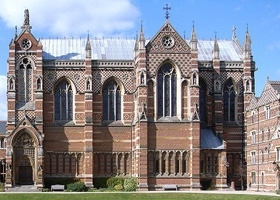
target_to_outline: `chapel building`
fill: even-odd
[[[180,190],[208,189],[211,185],[214,189],[241,188],[246,181],[246,172],[239,173],[245,166],[245,132],[243,112],[251,100],[255,90],[254,73],[256,69],[251,52],[251,39],[247,29],[243,47],[237,39],[234,28],[231,40],[201,40],[197,38],[195,28],[192,28],[190,39],[186,39],[177,32],[167,17],[162,26],[150,40],[146,40],[142,24],[138,35],[135,39],[105,38],[84,38],[38,39],[32,34],[28,10],[25,10],[24,21],[20,34],[16,33],[9,46],[7,81],[8,114],[6,132],[1,138],[5,137],[5,148],[0,150],[0,157],[5,163],[0,169],[5,172],[5,183],[6,189],[15,185],[35,185],[39,188],[43,187],[47,181],[63,178],[77,178],[84,182],[87,187],[94,187],[99,179],[118,176],[125,177],[137,177],[138,190],[161,190],[164,185],[175,185]]]

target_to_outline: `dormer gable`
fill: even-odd
[[[146,46],[147,48],[147,52],[150,53],[156,52],[167,53],[190,53],[190,47],[187,43],[178,33],[167,20],[165,23],[157,33],[149,42]]]

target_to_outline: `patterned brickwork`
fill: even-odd
[[[98,93],[101,92],[102,88],[103,85],[105,81],[112,77],[119,79],[123,85],[126,93],[127,92],[132,93],[134,89],[133,86],[133,82],[134,72],[131,70],[107,70],[104,69],[100,70],[94,70],[93,73],[93,88],[92,88],[94,93]]]
[[[44,88],[43,88],[45,93],[52,93],[54,88],[54,85],[60,78],[64,77],[70,80],[75,86],[75,87],[79,93],[83,93],[85,89],[85,82],[84,73],[85,73],[83,69],[71,69],[71,70],[66,68],[64,69],[60,68],[55,70],[47,69],[44,70]]]
[[[147,65],[148,71],[148,73],[150,77],[154,77],[157,73],[158,68],[163,64],[163,62],[167,60],[168,59],[175,65],[180,69],[184,77],[189,77],[191,72],[191,54],[166,54],[160,53],[162,54],[151,54],[147,55],[148,61]]]
[[[15,118],[16,122],[19,122],[24,119],[25,116],[32,122],[36,121],[35,120],[35,111],[30,111],[18,110],[20,111],[16,111]]]
[[[173,28],[170,24],[166,24],[158,34],[148,45],[148,51],[151,52],[155,52],[174,53],[172,54],[180,52],[181,53],[190,53],[190,48],[187,44],[181,37]],[[166,36],[168,36],[172,38],[173,40],[173,45],[172,45],[168,48],[165,47],[163,43],[163,38]]]
[[[236,90],[237,88],[240,95],[243,91],[243,87],[242,74],[243,73],[236,71],[231,72],[223,71],[220,76],[221,80],[222,87],[224,84],[228,79],[228,78],[232,78],[233,79],[235,84],[236,84]],[[200,73],[200,77],[205,81],[209,91],[213,91],[213,73],[208,71],[201,71]]]

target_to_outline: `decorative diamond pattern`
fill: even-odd
[[[76,88],[78,93],[83,93],[85,89],[85,85],[84,70],[80,69],[70,69],[72,70],[66,69],[58,69],[54,70],[50,69],[45,69],[44,72],[44,91],[47,93],[51,93],[54,87],[54,85],[60,78],[64,77],[72,81],[73,84],[74,82],[75,88]]]

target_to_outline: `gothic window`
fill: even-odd
[[[235,121],[235,98],[236,96],[232,79],[230,79],[225,83],[224,90],[224,103],[223,101],[224,107],[224,120],[227,121]]]
[[[105,86],[103,90],[103,120],[110,121],[114,121],[121,120],[121,91],[119,86],[114,80],[110,80]]]
[[[175,70],[170,63],[168,63],[159,69],[157,81],[158,103],[158,117],[169,117],[176,116],[177,114],[176,110],[177,106],[177,92],[176,87],[177,89],[177,83],[176,85],[177,78]]]
[[[206,107],[206,95],[207,89],[206,85],[204,81],[200,81],[200,86],[199,103],[199,110],[200,120],[204,122],[207,122],[207,117],[206,112],[207,114]]]
[[[23,58],[20,62],[18,70],[18,75],[17,73],[18,79],[18,101],[21,102],[28,102],[32,101],[33,98],[32,97],[33,93],[32,88],[33,83],[32,78],[33,72],[31,60],[28,58]]]
[[[55,91],[55,120],[64,122],[73,120],[73,91],[71,86],[68,82],[67,80],[63,80],[56,86]]]

